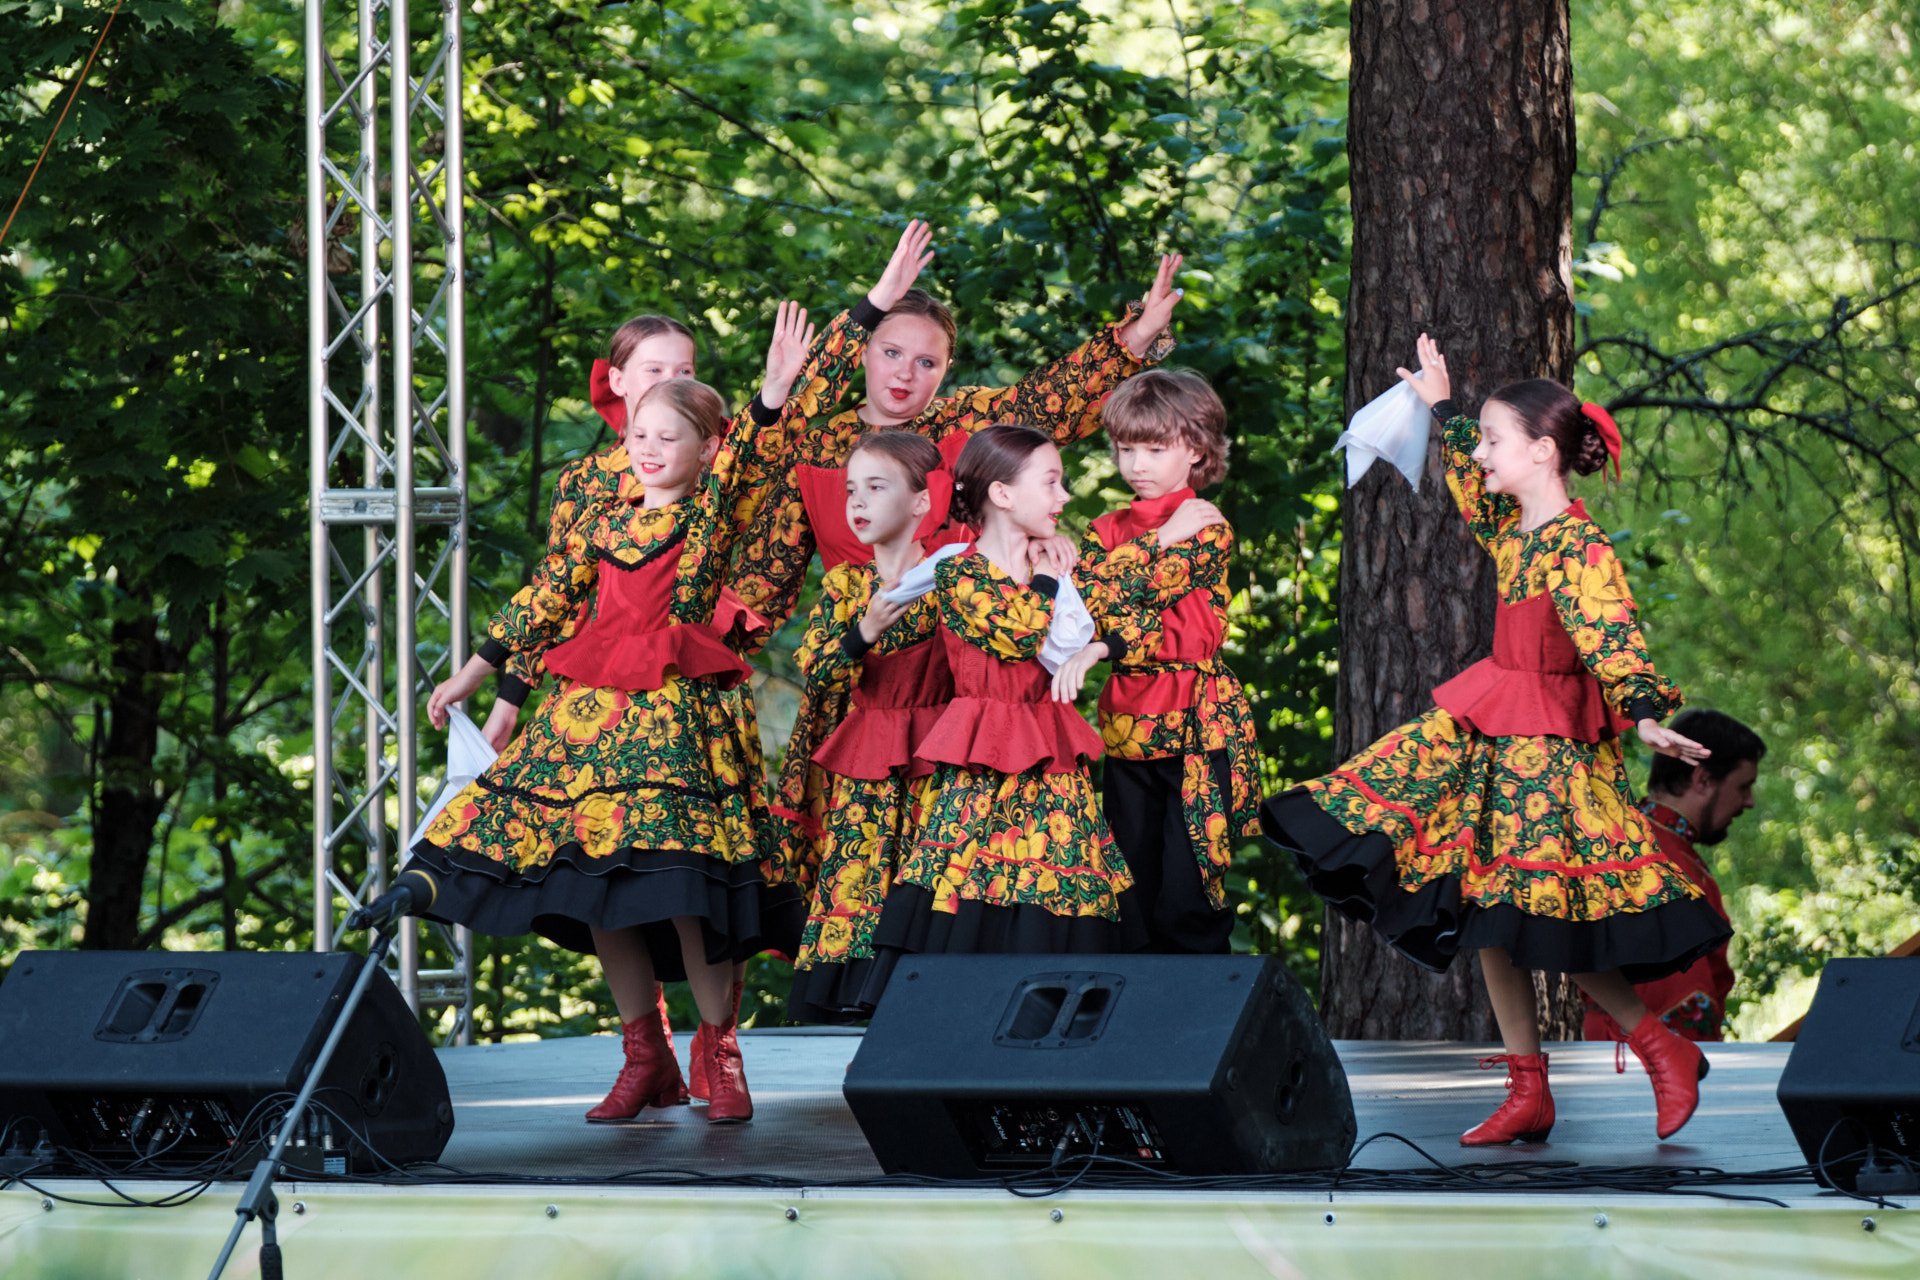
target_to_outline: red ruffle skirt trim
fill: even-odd
[[[1434,702],[1460,722],[1487,736],[1557,736],[1593,744],[1607,739],[1632,725],[1606,704],[1597,681],[1585,671],[1563,673],[1509,669],[1488,657],[1434,690]]]
[[[908,777],[922,777],[932,773],[932,765],[920,752],[948,707],[943,705],[900,707],[861,707],[856,704],[840,725],[814,753],[812,762],[833,775],[866,780],[886,780],[904,768]]]
[[[1011,775],[1045,763],[1047,773],[1073,772],[1084,761],[1099,759],[1103,750],[1102,739],[1071,705],[1051,701],[1031,702],[996,701],[973,697],[956,697],[946,708],[917,750],[923,761],[986,768]]]
[[[668,675],[709,680],[723,688],[734,688],[750,675],[751,668],[723,643],[712,627],[693,624],[676,624],[657,631],[637,633],[592,628],[546,652],[546,665],[551,672],[593,687],[636,691],[660,689]]]

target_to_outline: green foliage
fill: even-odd
[[[1769,742],[1753,814],[1709,854],[1735,916],[1736,1026],[1745,1036],[1768,1033],[1805,1008],[1808,978],[1830,954],[1876,954],[1920,928],[1917,769],[1920,764],[1920,630],[1912,601],[1916,456],[1912,433],[1920,371],[1911,337],[1920,274],[1919,168],[1913,142],[1920,111],[1912,13],[1906,6],[1853,2],[1818,5],[1623,2],[1586,6],[1575,33],[1582,154],[1595,175],[1581,185],[1583,323],[1591,340],[1584,370],[1587,394],[1619,405],[1629,444],[1629,486],[1602,504],[1636,532],[1634,579],[1658,660],[1698,705],[1712,705],[1751,723]]]

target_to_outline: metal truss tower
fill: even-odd
[[[366,0],[308,0],[305,12],[311,568],[314,705],[313,843],[315,948],[330,951],[343,913],[382,891],[421,810],[418,715],[433,684],[468,658],[462,119],[462,0]],[[472,1041],[471,939],[465,930],[420,932],[409,923],[399,939],[396,981],[416,1011],[452,1008],[451,1042]]]

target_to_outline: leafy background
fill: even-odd
[[[1217,496],[1240,534],[1231,656],[1252,691],[1273,787],[1327,767],[1336,617],[1339,396],[1349,220],[1345,173],[1345,5],[1312,1],[890,5],[702,0],[674,7],[562,0],[475,0],[465,23],[475,612],[505,597],[528,571],[556,468],[607,437],[584,399],[586,369],[620,318],[648,309],[687,317],[699,335],[700,376],[745,398],[775,301],[793,295],[825,314],[866,287],[908,216],[942,229],[932,282],[961,315],[954,381],[1005,381],[1118,315],[1168,249],[1187,254],[1177,360],[1212,377],[1232,413],[1233,466]],[[1735,1031],[1764,1036],[1798,1012],[1825,956],[1878,951],[1914,930],[1920,637],[1908,590],[1916,375],[1908,285],[1917,270],[1915,20],[1899,5],[1611,1],[1574,4],[1583,393],[1616,406],[1631,442],[1626,482],[1586,494],[1629,553],[1657,657],[1692,697],[1752,722],[1770,741],[1755,814],[1710,854],[1737,919]],[[148,870],[128,945],[304,947],[311,768],[304,540],[306,443],[299,7],[280,0],[205,8],[129,0],[0,258],[0,952],[81,942],[91,857],[143,838]],[[0,172],[22,181],[105,13],[99,6],[0,0]],[[612,1025],[595,965],[523,940],[489,940],[478,956],[481,1035],[559,1034]],[[1279,952],[1313,986],[1320,911],[1280,858],[1250,843],[1235,864],[1239,948]],[[1073,515],[1082,521],[1124,497],[1102,450],[1076,455]],[[792,703],[791,632],[761,660],[759,699],[773,738]],[[784,975],[755,965],[755,1017],[778,1019]],[[151,751],[134,732],[151,707]]]

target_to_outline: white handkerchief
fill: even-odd
[[[1347,487],[1355,485],[1377,458],[1384,458],[1399,471],[1417,491],[1425,467],[1432,415],[1411,385],[1403,381],[1365,405],[1353,417],[1347,430],[1340,436],[1334,448],[1347,450]]]
[[[497,754],[481,732],[459,706],[449,708],[449,733],[446,778],[408,841],[407,850],[411,849],[450,801],[494,762]]]
[[[942,546],[906,572],[899,583],[881,593],[883,598],[895,603],[910,603],[932,590],[934,583],[934,568],[938,562],[964,551],[969,543],[953,543]]]
[[[1063,663],[1095,639],[1094,622],[1070,575],[1059,581],[1059,588],[1054,598],[1052,618],[1047,637],[1039,654],[1039,660],[1049,673],[1055,673]]]

